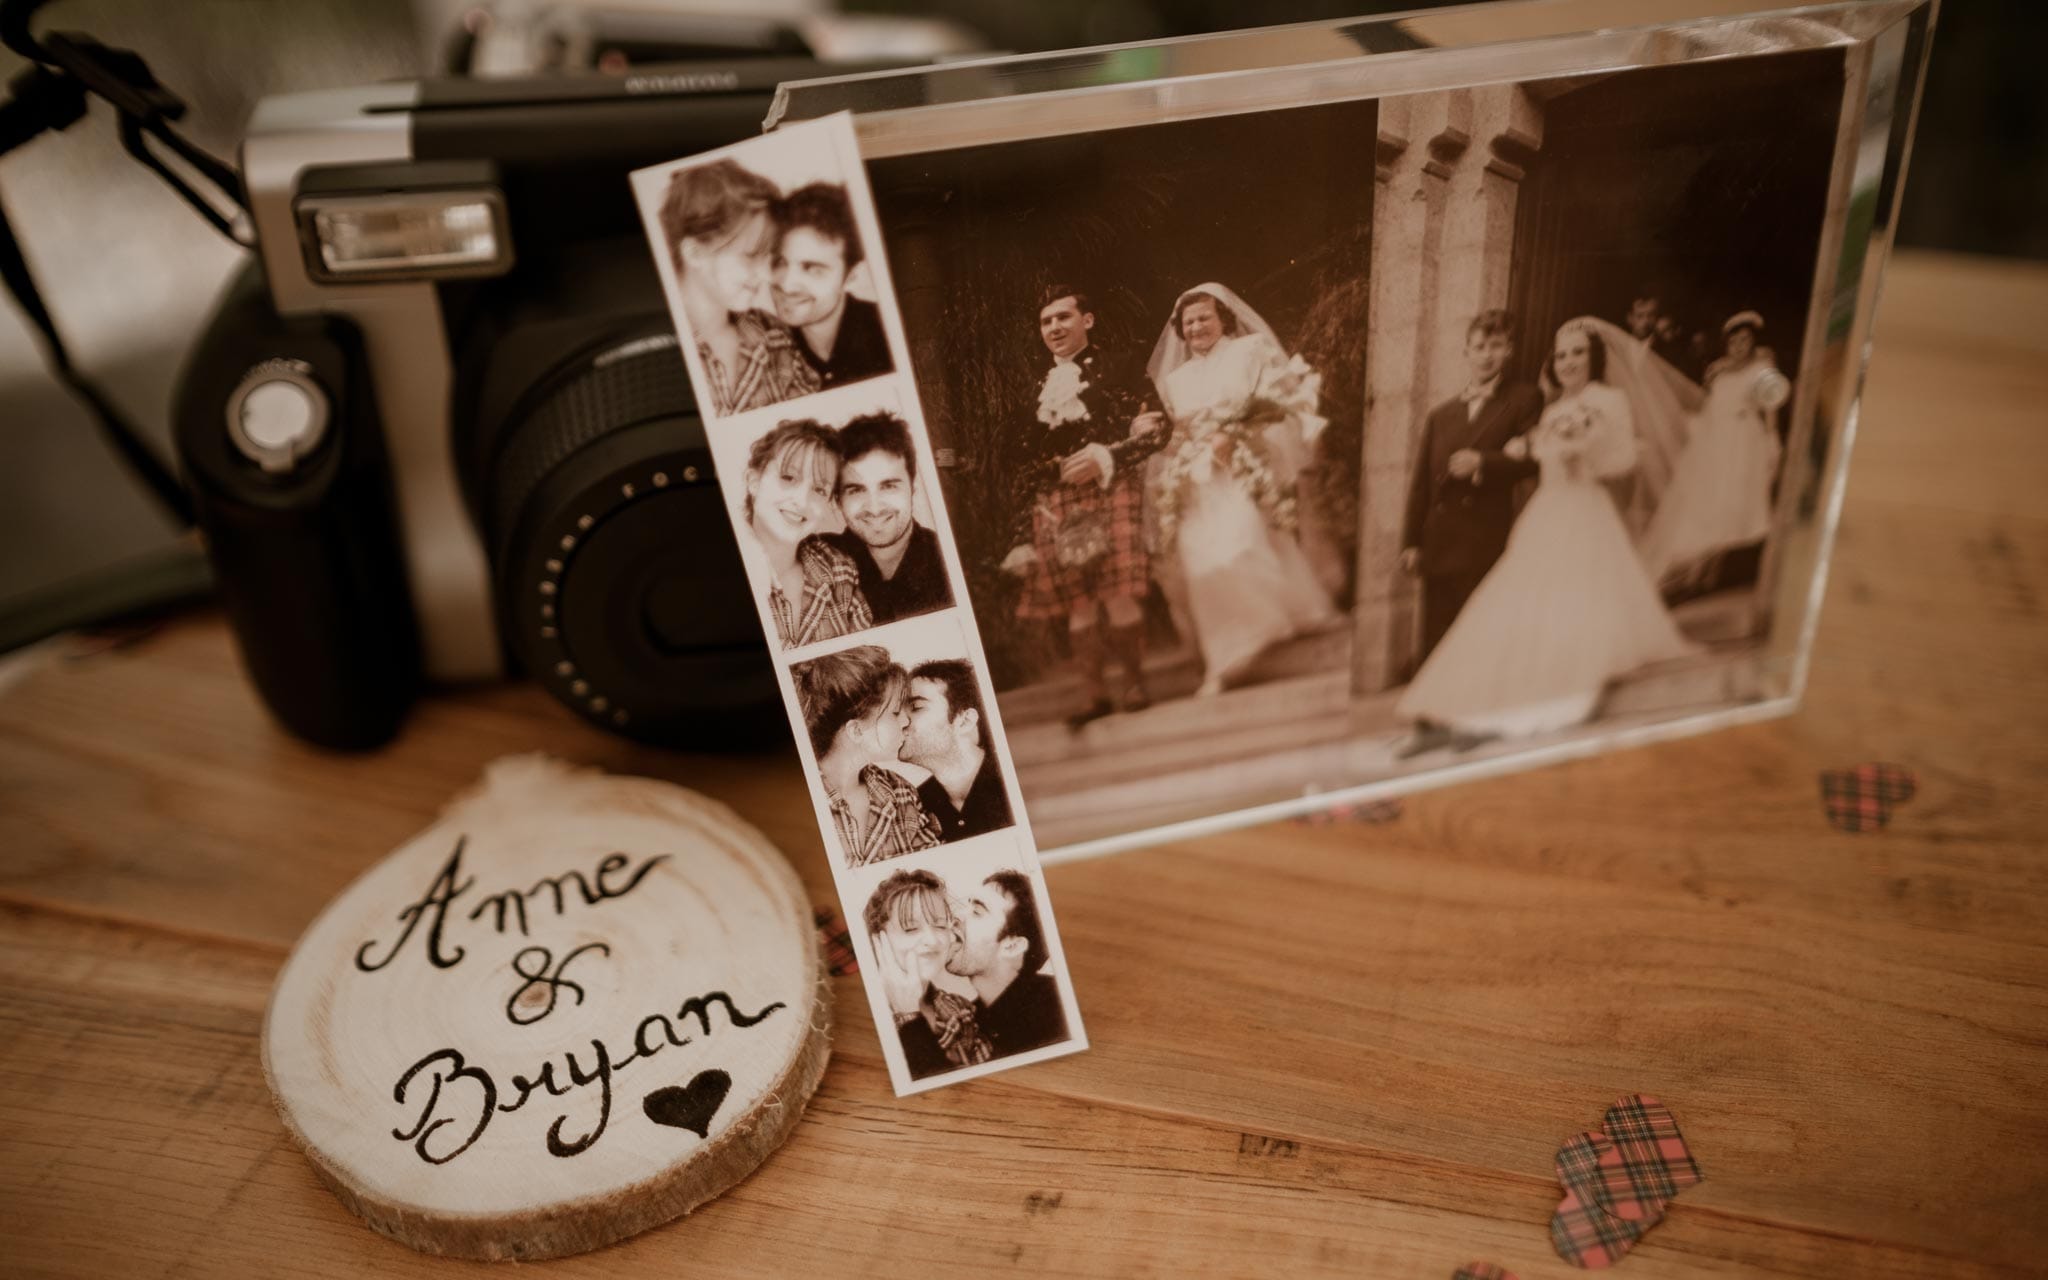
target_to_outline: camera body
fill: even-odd
[[[176,396],[174,436],[230,620],[253,681],[278,720],[307,740],[340,749],[388,741],[424,684],[489,680],[520,668],[591,722],[647,741],[721,746],[783,734],[774,676],[626,175],[631,169],[757,135],[779,82],[818,73],[813,60],[756,59],[609,76],[403,82],[277,97],[259,104],[241,149],[259,257],[231,286],[188,361]]]

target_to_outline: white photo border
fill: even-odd
[[[968,589],[909,359],[909,350],[851,115],[841,114],[784,128],[745,142],[633,172],[631,181],[684,358],[715,455],[734,437],[751,440],[783,419],[820,415],[838,404],[893,395],[910,429],[921,474],[934,479],[923,488],[942,548],[953,604],[949,608],[799,648],[774,650],[775,669],[840,901],[842,917],[855,925],[865,904],[862,870],[912,864],[899,857],[863,869],[846,867],[793,684],[793,664],[867,643],[883,643],[898,628],[952,627],[960,635],[960,651],[975,671],[990,741],[1014,824],[1009,828],[923,851],[915,862],[940,866],[965,854],[978,858],[1006,840],[1014,843],[1015,869],[1029,877],[1038,896],[1039,916],[1067,1023],[1066,1041],[920,1080],[910,1078],[885,995],[871,965],[863,967],[863,983],[896,1094],[905,1096],[1087,1049],[1087,1036],[1018,782],[979,632],[966,608]],[[844,182],[882,318],[894,371],[884,377],[845,388],[828,388],[758,409],[727,415],[714,412],[708,380],[682,309],[679,285],[658,214],[670,175],[727,157],[743,164],[764,148],[779,154],[808,147]],[[775,635],[760,564],[746,565],[766,636]],[[729,517],[744,485],[744,477],[719,472]]]

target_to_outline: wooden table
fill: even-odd
[[[2048,269],[1903,254],[1893,270],[1811,690],[1796,718],[1418,796],[1385,826],[1269,826],[1049,871],[1093,1051],[904,1102],[892,1098],[855,977],[839,979],[836,1053],[805,1124],[759,1174],[691,1217],[602,1253],[548,1265],[561,1276],[1021,1272],[1446,1277],[1459,1262],[1487,1258],[1531,1279],[1575,1274],[1548,1247],[1554,1149],[1625,1091],[1652,1091],[1672,1103],[1708,1174],[1623,1265],[1625,1275],[1981,1276],[2048,1269],[2048,732]],[[345,1213],[287,1141],[263,1085],[256,1039],[271,981],[293,940],[325,902],[500,754],[528,750],[686,782],[727,800],[787,849],[820,904],[833,898],[794,758],[716,759],[657,753],[584,729],[532,687],[502,687],[427,702],[396,747],[370,758],[327,757],[275,730],[241,680],[221,622],[206,615],[99,657],[47,657],[0,697],[0,1271],[16,1275],[416,1275],[460,1270],[375,1236]],[[1915,767],[1921,793],[1882,834],[1840,835],[1822,820],[1816,772],[1878,758]]]

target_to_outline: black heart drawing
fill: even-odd
[[[686,1086],[667,1086],[651,1092],[643,1099],[643,1108],[648,1118],[659,1124],[690,1129],[705,1139],[712,1121],[731,1088],[731,1077],[723,1070],[708,1070],[697,1074]]]

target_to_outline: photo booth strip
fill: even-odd
[[[1086,1049],[1087,1040],[1017,780],[978,629],[967,611],[967,585],[909,360],[909,352],[872,199],[850,115],[842,114],[784,128],[756,139],[635,172],[631,181],[713,451],[729,458],[784,419],[810,417],[834,426],[881,391],[894,398],[913,438],[919,479],[942,549],[953,607],[790,650],[780,647],[767,601],[768,571],[759,557],[744,557],[812,800],[863,981],[896,1094],[903,1096]],[[852,209],[893,364],[891,374],[844,387],[805,392],[753,410],[719,413],[682,302],[677,269],[659,217],[672,174],[723,159],[777,179],[843,183]],[[858,645],[888,642],[908,629],[959,635],[957,650],[975,670],[991,756],[1003,782],[1013,826],[893,859],[852,868],[839,840],[793,681],[793,667]],[[990,865],[1018,871],[1030,881],[1048,958],[1040,971],[1057,987],[1066,1038],[920,1078],[912,1078],[877,966],[865,963],[863,914],[872,886],[894,863],[930,870],[944,879],[953,863],[977,882]],[[746,484],[743,470],[721,467],[718,478],[737,539],[752,537],[739,514]]]

